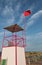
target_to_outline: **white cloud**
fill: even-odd
[[[32,5],[33,6],[31,6],[27,9],[30,9],[32,12],[34,10],[35,6],[34,2]]]
[[[14,11],[10,5],[10,7],[6,6],[5,7],[2,13],[3,16],[14,16],[12,15],[19,11],[21,4],[20,3],[16,3],[18,4],[16,5]]]
[[[42,52],[42,32],[39,32],[35,34],[30,36],[28,35],[26,38],[27,43],[26,41],[27,46],[26,49],[28,52],[28,50],[30,51],[40,51],[41,50]],[[36,50],[36,49],[37,49],[38,50]]]
[[[13,24],[15,19],[14,16],[14,12],[12,8],[7,6],[6,6],[3,11],[2,14],[3,16],[7,18],[6,21],[8,25]],[[8,17],[9,17],[9,18],[8,19]]]
[[[35,38],[39,38],[42,39],[42,32],[40,32],[36,34],[35,37]]]
[[[15,11],[19,11],[19,10],[21,6],[20,2],[19,4],[18,2],[17,5],[15,7]]]
[[[20,16],[20,18],[18,24],[20,24],[24,22],[24,17],[23,12]]]
[[[34,24],[38,18],[42,15],[42,10],[39,11],[32,15],[30,19],[28,21],[30,22],[27,23],[27,27],[28,27]]]
[[[32,39],[36,40],[34,39],[42,39],[42,32],[39,32],[35,34],[30,36],[26,36],[26,37],[28,40]]]
[[[7,24],[9,25],[14,24],[15,19],[16,18],[12,17],[8,19],[7,20]]]
[[[3,36],[4,32],[0,32],[0,36]]]
[[[6,6],[3,11],[2,14],[3,17],[6,17],[6,21],[8,25],[13,24],[15,20],[16,17],[13,16],[16,14],[16,16],[20,8],[21,4],[20,3],[16,3],[18,4],[16,5],[14,10],[10,7]]]
[[[33,47],[36,48],[36,46],[39,46],[40,45],[42,46],[42,32],[39,32],[35,34],[34,35],[28,36],[26,38],[27,49],[29,46],[31,49]],[[38,48],[38,47],[37,48]]]
[[[3,37],[4,35],[4,31],[0,32],[0,37]],[[10,33],[6,31],[5,33],[7,34]]]
[[[4,16],[13,16],[14,11],[13,10],[11,7],[6,6],[3,11],[2,14]]]

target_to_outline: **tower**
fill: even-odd
[[[12,25],[4,28],[4,30],[7,30],[11,32],[11,35],[10,34],[8,34],[9,36],[6,36],[6,34],[5,31],[4,31],[4,38],[3,38],[3,43],[2,43],[2,58],[1,59],[2,59],[2,65],[26,65],[26,61],[25,61],[25,52],[24,52],[24,47],[25,47],[25,38],[23,37],[23,31],[25,30],[21,27],[19,25],[16,24],[15,25]],[[17,34],[17,32],[21,32],[22,34],[19,35],[19,33]],[[21,35],[21,36],[20,36]]]

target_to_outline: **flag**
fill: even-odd
[[[29,10],[25,11],[24,12],[24,16],[29,16],[31,13],[31,11]]]

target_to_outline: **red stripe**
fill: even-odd
[[[16,62],[15,60],[16,64],[17,65],[17,46],[15,46],[15,56]]]

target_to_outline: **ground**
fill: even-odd
[[[42,65],[42,52],[25,52],[26,64],[27,65]],[[0,60],[0,65],[1,65],[1,61]]]
[[[25,53],[26,61],[26,65],[42,65],[42,52],[27,52]]]

